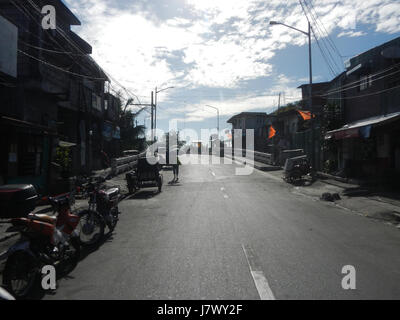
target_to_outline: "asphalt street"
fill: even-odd
[[[121,216],[115,232],[99,249],[85,256],[75,270],[66,278],[59,281],[57,291],[53,294],[47,294],[44,299],[395,299],[400,299],[400,233],[397,228],[347,211],[328,203],[314,200],[294,192],[292,188],[274,175],[256,170],[251,175],[241,176],[235,175],[235,168],[243,165],[193,164],[180,166],[180,183],[173,185],[167,184],[172,178],[172,171],[164,171],[164,184],[162,194],[157,194],[155,189],[144,189],[120,203]],[[353,265],[356,271],[356,290],[346,290],[342,289],[342,268],[346,265]]]

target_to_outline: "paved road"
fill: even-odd
[[[50,299],[266,299],[329,299],[400,298],[400,231],[394,227],[350,213],[327,203],[316,201],[292,192],[289,187],[273,175],[255,170],[250,176],[235,176],[235,165],[186,165],[181,167],[181,181],[176,185],[165,184],[162,194],[153,194],[150,188],[120,203],[122,213],[119,224],[112,238],[99,249],[84,258],[68,279],[61,279],[56,294],[44,296]],[[342,277],[341,270],[344,265],[353,265],[356,270],[356,290],[343,290],[341,286]],[[164,174],[166,182],[171,179],[171,171]]]

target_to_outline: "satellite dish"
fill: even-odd
[[[385,58],[390,59],[400,59],[400,47],[398,46],[394,46],[386,48],[381,51],[381,55]]]

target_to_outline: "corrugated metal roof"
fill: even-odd
[[[358,128],[370,125],[375,125],[389,120],[393,120],[396,118],[400,118],[400,112],[395,112],[397,113],[386,114],[388,115],[382,115],[361,120],[348,124],[345,125],[341,128],[327,132],[327,134],[329,134],[345,130]]]

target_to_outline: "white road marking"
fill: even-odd
[[[247,246],[242,245],[242,247],[252,276],[257,290],[261,300],[274,300],[276,299],[271,289],[265,276],[258,263],[257,258],[253,251],[251,247],[247,245]]]

